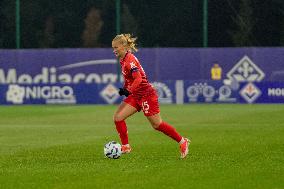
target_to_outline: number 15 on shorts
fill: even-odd
[[[142,102],[142,108],[144,113],[148,113],[150,107],[149,106],[148,102],[147,101],[143,101],[145,102]]]

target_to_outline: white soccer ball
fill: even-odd
[[[104,153],[106,157],[114,159],[118,159],[121,155],[122,153],[121,149],[121,145],[118,143],[114,141],[110,141],[112,142],[107,142],[109,143],[105,144],[104,149]]]

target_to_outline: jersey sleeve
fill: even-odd
[[[134,72],[138,72],[139,71],[139,67],[138,64],[139,64],[136,58],[134,57],[132,57],[129,63],[129,70],[131,74]]]
[[[142,77],[139,71],[134,71],[136,72],[132,72],[132,76],[134,79],[133,83],[132,84],[129,89],[132,94],[138,87],[142,81]]]
[[[126,66],[128,71],[129,71],[130,74],[133,79],[133,81],[131,85],[128,89],[129,89],[132,94],[139,86],[142,81],[142,77],[139,69],[139,63],[136,57],[134,56],[133,55],[129,61]]]

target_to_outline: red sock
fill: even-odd
[[[165,134],[173,139],[179,143],[181,141],[182,137],[175,129],[174,127],[173,127],[167,123],[166,122],[162,122],[156,130],[163,132]]]
[[[128,133],[126,124],[124,120],[120,121],[115,121],[116,129],[120,137],[122,145],[128,144]]]

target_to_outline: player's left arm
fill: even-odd
[[[140,74],[138,67],[137,70],[133,71],[132,72],[132,76],[134,80],[132,84],[129,89],[129,92],[132,93],[136,90],[142,81],[142,77],[141,72]]]
[[[119,88],[119,94],[120,96],[125,95],[126,97],[130,95],[129,94],[133,93],[138,87],[142,81],[142,76],[140,72],[137,70],[136,72],[136,69],[131,73],[134,80],[131,86],[127,88]]]
[[[119,88],[119,94],[120,96],[125,95],[126,97],[130,95],[129,94],[133,93],[138,87],[142,81],[142,77],[139,71],[134,71],[136,72],[132,72],[132,76],[134,80],[131,86],[127,88]]]

